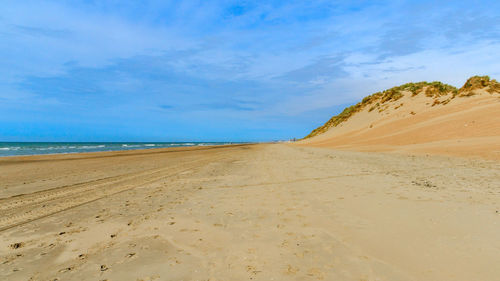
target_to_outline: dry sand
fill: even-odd
[[[4,158],[0,160],[0,238],[0,280],[443,280],[500,280],[500,162],[492,160],[343,151],[278,144],[264,144],[210,148],[91,153],[87,154]]]
[[[375,110],[370,111],[370,106],[355,114],[345,122],[336,127],[331,128],[323,134],[299,142],[300,145],[362,151],[388,151],[408,153],[452,155],[466,157],[477,157],[500,160],[500,92],[490,93],[483,90],[470,97],[458,97],[445,104],[432,105],[435,98],[426,97],[423,93],[414,97],[409,93],[399,100],[386,103],[382,106],[383,111]],[[437,100],[446,100],[450,96],[445,96]]]

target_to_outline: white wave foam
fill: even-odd
[[[89,149],[102,148],[106,146],[104,145],[99,145],[95,146],[83,146],[76,148],[79,149]]]
[[[122,147],[131,147],[129,148],[134,147],[141,147],[141,145],[134,145],[122,144]]]

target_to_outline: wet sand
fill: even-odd
[[[493,160],[424,155],[410,155],[376,152],[354,152],[280,144],[261,144],[218,147],[163,149],[156,150],[0,158],[0,280],[428,280],[500,280],[500,163]]]

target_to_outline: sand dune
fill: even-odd
[[[192,149],[160,149],[137,151],[3,158],[0,165],[0,280],[400,280],[498,280],[500,253],[499,194],[500,167],[497,161],[436,156],[412,156],[395,154],[354,152],[280,144],[264,144]]]
[[[498,82],[481,77],[473,77],[467,81],[463,88],[454,91],[450,88],[441,93],[432,85],[425,86],[419,91],[413,93],[406,88],[401,89],[398,96],[383,102],[385,93],[360,105],[345,121],[336,124],[319,127],[320,131],[298,143],[312,146],[325,147],[334,147],[340,149],[352,149],[364,151],[397,151],[445,154],[464,156],[478,156],[493,159],[500,159],[500,86]]]

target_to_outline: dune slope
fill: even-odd
[[[408,152],[446,154],[464,156],[478,156],[491,159],[500,159],[500,83],[487,77],[476,76],[469,79],[462,88],[458,89],[448,85],[437,82],[429,83],[424,82],[407,84],[371,95],[356,105],[346,109],[339,115],[335,116],[298,143],[302,145],[371,151],[404,151]]]

